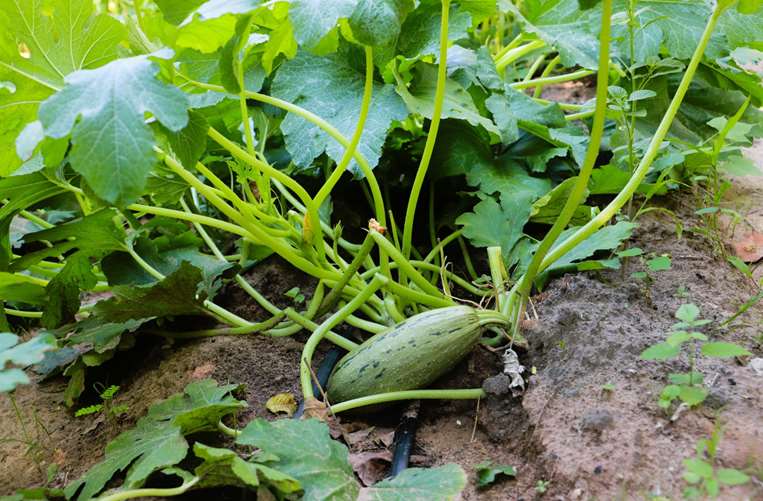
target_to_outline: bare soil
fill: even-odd
[[[645,270],[640,258],[631,258],[621,270],[567,275],[552,281],[533,301],[538,316],[526,324],[530,348],[520,359],[532,373],[524,396],[492,396],[476,405],[472,402],[424,402],[413,461],[417,466],[458,462],[471,476],[463,497],[467,500],[598,499],[649,499],[657,495],[681,499],[683,459],[693,455],[696,440],[709,436],[717,419],[723,423],[724,433],[719,452],[719,466],[741,469],[757,478],[752,484],[723,491],[722,500],[763,499],[761,480],[763,472],[763,377],[749,368],[749,359],[701,362],[698,368],[706,375],[711,396],[701,408],[683,412],[674,420],[658,408],[655,400],[669,373],[688,369],[686,362],[644,362],[637,357],[643,349],[665,338],[679,304],[694,302],[705,317],[714,321],[706,331],[711,337],[741,343],[757,357],[763,356],[763,308],[758,304],[725,328],[717,327],[757,291],[756,285],[731,266],[698,230],[704,224],[693,214],[697,206],[689,195],[656,202],[678,215],[685,229],[678,239],[673,220],[654,213],[644,216],[629,246],[672,258],[671,270],[650,273],[650,281],[630,277],[632,272]],[[303,338],[267,338],[248,336],[215,338],[168,345],[147,337],[87,381],[122,386],[116,403],[129,405],[128,417],[116,423],[92,417],[76,418],[63,404],[62,379],[20,388],[16,396],[29,436],[39,444],[35,454],[28,453],[26,445],[13,441],[0,443],[0,495],[41,483],[46,465],[56,463],[60,468],[53,485],[65,485],[101,459],[107,442],[142,416],[150,404],[177,392],[194,379],[211,377],[221,382],[245,383],[249,409],[237,417],[241,424],[256,416],[275,418],[263,406],[270,396],[283,392],[298,394],[298,364]],[[389,458],[390,437],[399,416],[391,409],[367,418],[343,418],[344,429],[352,435],[351,450],[361,475],[369,481],[383,475]],[[296,285],[309,297],[313,282],[273,258],[251,272],[248,279],[276,303],[289,304],[283,293]],[[476,387],[502,370],[500,355],[481,347],[438,385],[442,387]],[[751,217],[763,207],[763,185],[758,181],[738,178],[727,202]],[[473,467],[485,461],[516,466],[518,478],[501,481],[486,489],[475,488]],[[8,398],[0,399],[0,436],[16,440],[25,437]],[[263,318],[263,313],[241,294],[229,293],[225,304],[250,319]],[[545,495],[536,490],[537,481],[549,482]]]

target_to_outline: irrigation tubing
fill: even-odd
[[[389,476],[394,477],[407,468],[415,441],[415,437],[418,425],[418,419],[420,404],[418,400],[411,403],[401,417],[400,423],[394,434],[393,445],[393,456]]]
[[[420,401],[417,400],[408,405],[402,416],[393,438],[393,455],[389,474],[390,478],[397,475],[408,467],[418,425],[418,420]],[[313,391],[316,396],[321,394],[319,386],[325,388],[332,371],[345,352],[341,347],[333,346],[324,356],[316,372],[317,383],[313,381]],[[293,416],[294,419],[300,419],[304,413],[304,399],[300,399],[298,407]]]

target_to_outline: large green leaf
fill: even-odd
[[[66,331],[66,342],[67,346],[77,346],[78,350],[82,350],[84,344],[92,351],[99,354],[102,354],[114,349],[119,345],[121,339],[121,335],[128,331],[134,331],[142,325],[146,321],[142,320],[132,320],[122,323],[104,323],[102,319],[95,317],[90,317],[72,326],[65,326],[60,329]],[[71,360],[66,360],[67,365]]]
[[[301,490],[301,485],[297,480],[282,472],[259,463],[246,461],[233,451],[229,449],[215,448],[207,446],[197,442],[194,446],[194,454],[204,462],[195,469],[195,475],[201,478],[200,487],[205,488],[220,486],[227,486],[256,487],[263,484],[278,491],[284,495],[294,494]]]
[[[144,238],[139,238],[134,244],[134,250],[155,269],[159,271],[166,276],[171,274],[177,270],[183,262],[187,262],[200,269],[203,275],[203,288],[211,295],[215,293],[219,287],[218,278],[226,271],[233,267],[232,263],[223,262],[212,256],[201,253],[193,247],[182,247],[161,252],[156,248],[156,243]],[[156,283],[157,279],[141,268],[127,252],[118,252],[110,255],[103,259],[101,265],[103,271],[111,285],[147,285]]]
[[[467,171],[476,168],[488,169],[494,164],[494,157],[485,133],[461,120],[442,120],[440,127],[429,173],[435,179],[452,176],[465,175]]]
[[[0,272],[0,301],[7,301],[18,302],[36,305],[44,304],[45,299],[45,288],[31,277],[4,272]]]
[[[119,472],[126,470],[126,475],[122,488],[129,489],[140,487],[153,472],[176,464],[185,458],[189,446],[183,435],[211,428],[206,424],[214,422],[215,427],[220,418],[246,405],[230,396],[230,392],[238,386],[232,385],[218,387],[214,381],[204,380],[187,385],[184,392],[152,406],[147,416],[139,420],[135,428],[122,433],[106,447],[105,459],[90,469],[86,474],[66,487],[65,494],[68,499],[73,498],[81,488],[77,500],[89,500],[99,493],[110,479]],[[204,427],[197,426],[203,422]]]
[[[522,3],[522,12],[512,3],[507,4],[524,26],[525,30],[536,35],[558,49],[562,64],[568,67],[578,65],[587,68],[596,68],[598,64],[598,38],[591,30],[599,26],[598,19],[600,8],[580,11],[577,0],[529,0]]]
[[[305,501],[334,500],[357,501],[359,487],[349,462],[348,450],[345,446],[330,439],[327,424],[312,419],[304,421],[287,419],[269,422],[259,418],[250,422],[242,431],[236,442],[242,445],[256,446],[265,453],[275,455],[278,459],[268,464],[301,482]]]
[[[503,157],[490,164],[483,163],[469,167],[467,171],[467,181],[471,186],[478,187],[483,194],[497,194],[501,196],[524,201],[530,204],[551,190],[552,186],[550,180],[531,176],[518,164],[512,159]]]
[[[46,352],[55,348],[55,338],[49,334],[42,334],[18,345],[19,337],[10,333],[0,333],[0,393],[12,391],[20,384],[29,384],[29,379],[22,369],[39,362],[43,360]],[[9,363],[16,367],[6,367]]]
[[[69,159],[74,169],[82,174],[97,195],[112,204],[124,205],[136,199],[142,194],[149,172],[157,161],[153,148],[155,141],[150,127],[145,124],[144,114],[148,112],[171,131],[180,131],[188,122],[188,102],[185,94],[176,88],[162,83],[156,77],[160,68],[147,55],[116,60],[97,70],[81,70],[66,77],[67,86],[42,104],[39,111],[39,117],[44,126],[46,135],[56,138],[64,137],[71,133],[73,146]],[[162,52],[163,57],[170,55]]]
[[[439,46],[441,19],[441,1],[426,0],[421,2],[417,8],[409,14],[402,26],[397,48],[399,54],[411,59],[427,56],[434,56],[435,60],[439,57]],[[457,4],[451,3],[448,26],[448,39],[457,40],[467,37],[467,31],[471,24],[471,17],[468,12],[461,10]]]
[[[76,499],[84,501],[93,498],[117,472],[128,469],[124,485],[129,488],[139,487],[151,473],[165,467],[175,465],[186,456],[188,445],[181,432],[180,427],[170,422],[158,422],[144,418],[138,422],[135,428],[121,434],[108,444],[104,460],[93,467],[82,477],[66,487],[65,492],[68,498],[73,498],[81,487],[83,487]]]
[[[605,250],[614,250],[625,240],[629,238],[636,225],[633,223],[622,221],[612,225],[603,227],[591,235],[585,240],[556,260],[546,271],[551,271],[563,268],[577,261],[593,256],[595,252]],[[578,228],[570,228],[561,234],[557,241],[552,249],[553,250]]]
[[[200,6],[205,3],[206,0],[154,0],[161,11],[166,21],[173,24],[177,25],[184,21],[188,16]]]
[[[0,0],[0,81],[5,83],[4,88],[0,88],[0,176],[14,172],[21,164],[21,159],[17,156],[14,144],[17,136],[26,125],[35,120],[39,104],[54,91],[62,87],[65,76],[77,70],[101,66],[116,57],[118,43],[127,36],[124,26],[114,19],[105,15],[94,15],[92,0]]]
[[[405,18],[414,6],[413,0],[358,0],[349,22],[354,38],[362,43],[373,47],[375,51],[394,47],[400,35]]]
[[[12,269],[22,270],[49,255],[58,255],[74,248],[78,248],[88,255],[97,255],[102,252],[109,251],[124,250],[126,246],[126,232],[118,221],[117,211],[113,209],[104,209],[79,219],[58,225],[52,228],[24,235],[24,242],[28,243],[45,241],[53,243],[53,247],[45,249],[39,252],[27,254],[12,263]]]
[[[11,259],[10,229],[12,220],[18,212],[44,200],[60,194],[66,190],[55,184],[39,173],[34,173],[0,180],[0,192],[7,201],[0,209],[0,270],[7,270]]]
[[[434,499],[444,501],[458,499],[459,495],[466,485],[467,477],[460,465],[448,464],[443,466],[429,469],[414,468],[406,469],[394,478],[384,480],[370,487],[362,489],[358,501],[402,501]]]
[[[535,101],[524,93],[505,85],[504,93],[494,93],[485,101],[485,105],[492,114],[500,132],[502,142],[506,145],[515,141],[519,138],[520,123],[525,122],[531,122],[543,125],[547,127],[563,127],[567,124],[564,115],[558,104],[554,103],[548,104],[542,104]]]
[[[201,270],[185,261],[180,264],[177,270],[156,284],[147,286],[117,286],[113,288],[114,297],[97,303],[94,309],[95,314],[111,322],[119,323],[143,318],[204,314],[203,302],[208,296],[208,292],[199,287],[204,278]]]
[[[309,49],[318,45],[322,38],[334,29],[340,19],[351,17],[358,0],[332,0],[328,2],[324,0],[290,0],[289,16],[294,28],[294,34],[299,44]]]
[[[279,69],[273,83],[272,95],[294,103],[322,117],[348,138],[352,136],[356,128],[362,100],[364,83],[363,69],[353,66],[348,58],[341,55],[319,57],[302,52],[294,59],[283,64]],[[402,120],[406,115],[405,106],[391,85],[375,83],[371,105],[363,133],[358,148],[373,167],[377,164],[389,128],[394,120]],[[288,114],[281,124],[287,148],[296,164],[307,169],[314,159],[324,152],[337,162],[344,155],[344,147],[326,136],[320,129],[297,115]],[[359,172],[354,163],[350,166],[355,173]]]
[[[43,326],[47,328],[54,328],[64,323],[74,321],[75,315],[80,310],[80,292],[84,290],[90,290],[96,286],[97,278],[93,271],[87,251],[80,251],[68,257],[66,263],[59,273],[50,281],[46,289],[49,299],[44,308],[42,322]]]
[[[147,418],[158,421],[171,421],[180,427],[184,435],[205,431],[215,430],[220,419],[225,416],[247,406],[246,402],[238,400],[231,395],[242,389],[241,385],[231,384],[220,386],[213,380],[207,379],[189,384],[185,389],[183,394],[176,394],[161,402],[154,405],[148,410]]]
[[[416,78],[407,86],[399,77],[396,89],[407,106],[409,111],[431,119],[434,109],[434,99],[436,90],[437,70],[435,66],[427,64],[420,64],[417,68]],[[453,79],[447,79],[445,86],[445,92],[441,117],[464,120],[475,126],[481,126],[487,131],[500,135],[500,130],[490,118],[482,116],[469,92]]]
[[[262,0],[208,0],[200,6],[198,0],[193,0],[189,2],[172,0],[162,2],[165,4],[164,13],[171,16],[171,22],[177,24],[183,15],[175,41],[177,47],[191,48],[206,54],[213,53],[225,44],[234,34],[238,15],[245,14],[255,10],[262,4]]]
[[[532,204],[521,198],[513,198],[509,196],[500,196],[500,202],[491,197],[486,197],[474,207],[473,212],[464,213],[456,219],[456,224],[463,226],[463,235],[476,247],[500,246],[504,256],[508,256],[514,246],[523,234],[523,229],[529,218],[532,210]]]

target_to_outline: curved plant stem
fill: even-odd
[[[571,192],[554,224],[539,245],[520,283],[519,290],[520,296],[520,309],[528,297],[532,286],[542,261],[557,239],[569,223],[578,207],[585,197],[589,179],[599,153],[606,118],[611,28],[612,0],[602,0],[602,21],[600,36],[600,44],[596,93],[596,105],[589,143],[584,161]],[[499,294],[499,307],[501,307],[503,294]],[[513,329],[519,328],[516,321]]]
[[[189,172],[178,162],[159,148],[155,147],[155,151],[162,157],[166,165],[200,193],[206,197],[215,207],[251,233],[253,242],[267,246],[298,269],[317,278],[338,278],[339,274],[335,271],[320,267],[297,253],[285,240],[270,236],[266,230],[258,226],[254,220],[247,219],[239,212],[226,203],[213,191],[214,189],[206,185]]]
[[[318,345],[328,331],[343,321],[363,304],[380,288],[389,280],[384,276],[377,274],[368,286],[349,302],[333,314],[318,326],[309,338],[304,347],[300,363],[300,378],[303,394],[305,401],[315,397],[312,388],[311,366],[313,354]]]
[[[719,18],[726,6],[718,2],[715,7],[673,98],[638,166],[626,185],[621,191],[600,213],[546,255],[538,270],[541,272],[580,243],[606,223],[628,202],[640,185],[658,154],[662,143],[668,132],[694,76]]]
[[[235,429],[227,426],[220,420],[217,425],[218,431],[232,438],[236,438],[241,435],[241,431]]]
[[[561,57],[557,55],[547,64],[540,76],[540,78],[544,78],[549,76],[560,62]],[[538,98],[541,96],[544,85],[539,83],[535,88],[533,92],[533,97]]]
[[[403,298],[415,303],[419,303],[433,308],[437,308],[451,306],[455,304],[453,300],[443,297],[435,296],[412,289],[391,280],[386,286],[387,289],[398,297]],[[394,322],[400,322],[406,319],[398,313],[399,317],[393,316]],[[388,313],[391,305],[387,306]]]
[[[121,501],[129,499],[159,497],[169,497],[181,495],[187,491],[202,479],[199,477],[194,477],[183,482],[180,486],[173,488],[149,488],[133,489],[114,493],[114,494],[99,497],[97,501]]]
[[[450,5],[450,0],[442,0],[440,36],[440,48],[438,64],[438,74],[435,93],[432,117],[423,153],[415,177],[406,209],[403,231],[402,253],[406,260],[410,256],[412,235],[415,214],[421,190],[429,165],[434,148],[440,123],[445,93],[445,88],[447,76],[448,22]]]
[[[347,149],[351,142],[337,129],[325,120],[317,115],[292,103],[267,95],[246,90],[246,97],[284,110],[299,116],[317,126]],[[357,149],[354,154],[354,158],[364,175],[371,191],[374,204],[375,217],[382,225],[386,225],[386,215],[382,195],[378,182],[368,161]],[[224,86],[202,83],[183,77],[191,84],[199,88],[222,93],[226,93]]]
[[[595,73],[595,71],[583,69],[570,73],[548,77],[544,77],[518,82],[510,84],[511,87],[517,90],[525,89],[537,86],[538,85],[547,85],[567,82],[580,79]]]
[[[127,208],[132,211],[175,219],[188,221],[195,224],[209,226],[237,235],[253,240],[254,238],[250,232],[240,226],[214,218],[193,213],[158,207],[149,206],[141,204],[130,204]]]
[[[343,273],[341,279],[333,286],[331,291],[325,299],[319,309],[319,315],[324,313],[331,309],[339,300],[344,289],[351,279],[357,272],[374,246],[374,241],[370,234],[367,234],[360,249],[353,260]]]
[[[285,317],[285,313],[281,312],[267,320],[249,325],[229,328],[207,329],[203,330],[178,332],[164,331],[157,334],[164,337],[174,339],[191,339],[208,337],[212,337],[220,335],[229,335],[227,336],[252,334],[264,331],[275,326]]]
[[[21,318],[38,319],[42,318],[43,313],[35,311],[24,311],[15,309],[7,308],[3,308],[3,310],[6,315],[13,316]]]
[[[364,90],[359,116],[355,131],[348,147],[346,148],[343,156],[332,173],[320,189],[314,198],[315,204],[320,207],[345,172],[356,151],[362,135],[372,99],[374,66],[373,55],[373,49],[369,46],[365,46],[365,60],[366,68]]]
[[[500,75],[506,67],[510,64],[537,49],[545,47],[546,43],[541,40],[534,40],[522,46],[515,47],[504,52],[496,61],[496,69]]]
[[[312,331],[319,329],[319,324],[316,323],[295,311],[291,308],[286,308],[284,311],[287,317],[303,328]],[[324,334],[323,338],[344,349],[350,351],[357,347],[358,344],[340,335],[329,330]]]
[[[443,294],[433,285],[426,280],[410,263],[401,252],[397,250],[391,242],[380,233],[371,229],[370,234],[380,248],[387,252],[390,257],[395,261],[402,272],[412,280],[423,291],[437,298],[443,297]]]
[[[462,235],[462,230],[456,230],[438,242],[434,245],[429,253],[424,257],[423,262],[430,262],[437,257],[442,249],[454,240],[458,238]]]
[[[389,327],[389,326],[381,324],[360,318],[353,315],[349,315],[345,320],[348,324],[356,328],[364,330],[373,334],[375,334],[386,331]]]
[[[304,203],[308,214],[303,228],[305,232],[305,240],[313,244],[322,256],[323,250],[322,243],[323,239],[317,207],[314,201],[303,187],[291,177],[266,163],[251,155],[217,131],[211,126],[207,131],[210,138],[224,148],[235,157],[251,165],[279,181],[294,192]]]
[[[433,399],[466,400],[473,400],[483,398],[487,395],[480,387],[475,389],[450,389],[428,390],[412,390],[392,392],[373,395],[362,397],[331,405],[330,411],[335,414],[367,406],[406,400]]]
[[[528,69],[523,81],[530,81],[535,74],[535,73],[542,64],[545,59],[546,55],[542,54],[538,56]]]

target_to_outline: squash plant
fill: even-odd
[[[616,260],[596,258],[596,251],[614,250],[635,227],[627,220],[609,224],[640,188],[667,172],[678,178],[691,151],[682,135],[714,135],[703,115],[731,116],[738,112],[698,98],[701,93],[760,104],[759,78],[743,69],[743,50],[757,50],[762,30],[757,1],[688,2],[691,7],[653,2],[534,2],[425,0],[147,1],[36,0],[22,3],[0,0],[0,175],[0,287],[3,303],[0,327],[36,322],[58,339],[59,351],[41,370],[71,377],[66,397],[70,406],[84,389],[85,371],[133,345],[136,333],[152,333],[173,339],[226,335],[288,336],[304,330],[311,331],[300,363],[304,398],[313,399],[311,365],[315,349],[324,339],[349,351],[347,363],[361,351],[371,364],[388,367],[396,355],[408,365],[432,368],[412,386],[366,384],[372,394],[350,394],[347,387],[369,376],[337,372],[334,412],[408,398],[479,398],[482,390],[420,390],[469,351],[485,326],[507,330],[506,340],[521,341],[520,325],[531,290],[553,272],[618,266]],[[608,106],[608,84],[656,88],[638,99],[654,97],[659,115],[638,116],[630,152],[641,158],[631,173],[603,161],[619,139],[608,126],[624,109]],[[318,282],[306,306],[281,308],[246,281],[241,272],[273,253]],[[543,87],[595,76],[596,99],[583,104],[544,100]],[[264,319],[246,319],[223,307],[215,297],[227,282],[240,287],[270,315]],[[355,191],[369,209],[354,209],[371,223],[344,228],[331,211],[337,201]],[[433,342],[402,347],[412,325],[422,330],[415,338],[443,335],[459,352],[439,358]],[[189,315],[210,317],[221,326],[181,331],[168,320]],[[749,125],[746,138],[761,133],[761,113],[752,105],[738,119]],[[468,276],[448,268],[444,253],[458,244]],[[481,278],[470,254],[476,248],[487,248],[489,279]],[[466,308],[454,293],[495,302],[494,311]],[[602,208],[581,205],[593,188],[615,197]],[[542,239],[524,232],[527,222],[551,225]],[[360,333],[352,341],[332,330],[345,323]],[[677,27],[670,19],[686,15],[686,23]],[[450,320],[460,328],[443,329]]]

